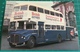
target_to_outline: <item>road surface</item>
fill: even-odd
[[[35,47],[31,49],[28,49],[24,46],[17,47],[15,48],[11,48],[8,43],[7,39],[7,35],[3,35],[2,37],[1,50],[78,50],[79,48],[78,41],[78,37],[75,38],[71,41],[67,40],[60,43],[56,43],[44,44],[38,45]]]

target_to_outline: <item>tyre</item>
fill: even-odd
[[[10,47],[14,48],[16,45],[14,45],[11,43],[9,43]]]
[[[59,34],[57,38],[57,39],[59,43],[62,42],[62,38]]]
[[[32,48],[35,46],[35,38],[34,37],[30,37],[28,41],[26,43],[27,48],[31,49]]]
[[[72,41],[72,37],[70,37],[69,40]]]

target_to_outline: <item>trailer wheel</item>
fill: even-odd
[[[35,46],[35,38],[34,37],[30,37],[28,41],[26,43],[27,48],[31,49],[32,48]]]
[[[72,37],[71,36],[69,40],[72,41]]]
[[[11,43],[9,43],[10,47],[14,48],[16,45],[14,45]]]
[[[58,35],[57,39],[59,43],[62,42],[62,38],[61,35]]]

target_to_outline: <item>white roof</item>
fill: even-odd
[[[54,12],[62,14],[62,13],[53,9],[54,10],[50,10],[41,6],[33,4],[29,2],[25,3],[21,3],[14,6],[21,6],[26,5],[30,5],[42,8],[50,11],[54,11]]]

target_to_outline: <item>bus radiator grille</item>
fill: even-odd
[[[19,35],[11,35],[11,42],[14,43],[18,43],[19,41]]]

